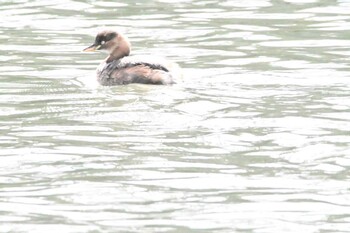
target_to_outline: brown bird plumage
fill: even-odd
[[[105,86],[129,84],[132,83],[155,84],[171,84],[175,83],[174,78],[174,73],[172,73],[173,68],[178,68],[177,64],[168,62],[163,59],[156,58],[149,56],[129,56],[131,48],[130,44],[126,37],[115,31],[109,30],[105,30],[98,33],[93,44],[84,50],[85,51],[108,50],[109,55],[100,65],[97,69],[97,78],[100,84]]]

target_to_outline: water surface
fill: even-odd
[[[348,232],[350,228],[350,187],[349,183],[350,149],[349,53],[350,1],[310,0],[180,1],[176,3],[167,0],[130,2],[61,0],[61,1],[20,0],[0,2],[0,72],[0,228],[2,232]],[[177,62],[183,67],[184,79],[173,86],[132,85],[101,88],[95,81],[94,70],[105,54],[85,54],[80,51],[91,43],[95,34],[101,27],[114,27],[127,34],[133,45],[133,54],[156,54]]]

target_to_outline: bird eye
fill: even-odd
[[[102,42],[101,40],[101,45],[105,44],[107,42],[103,40]]]

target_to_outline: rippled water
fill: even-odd
[[[348,232],[350,228],[350,187],[348,170],[350,166],[350,82],[349,57],[350,1],[308,0],[180,1],[176,3],[169,0],[129,2],[60,0],[54,1],[36,1],[17,0],[0,2],[0,133],[0,232],[313,232]],[[80,53],[90,43],[100,27],[116,27],[127,34],[133,45],[133,54],[153,54],[163,56],[177,62],[183,67],[184,79],[174,86],[158,86],[136,85],[109,87],[99,87],[94,78],[95,68],[105,55]]]

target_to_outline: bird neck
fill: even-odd
[[[112,51],[109,55],[106,60],[107,63],[111,62],[115,60],[118,60],[124,57],[129,55],[130,53],[130,44],[127,39],[122,37],[118,44],[118,46],[113,50]]]

